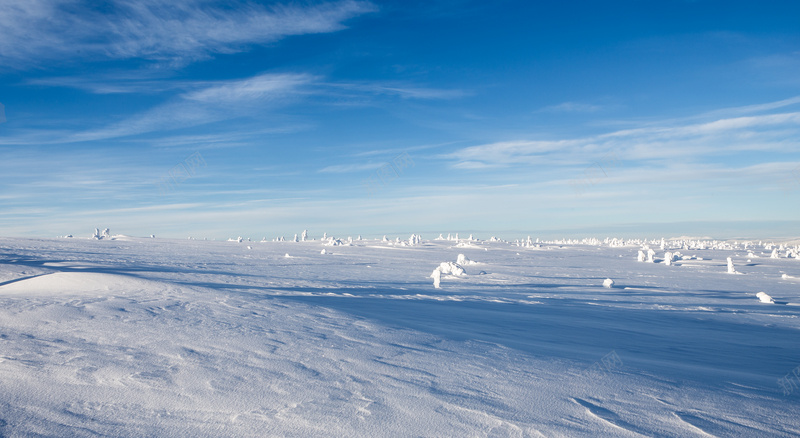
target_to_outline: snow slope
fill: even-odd
[[[128,238],[117,240],[60,240],[0,239],[0,436],[624,436],[800,436],[799,390],[786,394],[776,382],[800,365],[798,308],[800,287],[800,260],[765,256],[747,261],[747,250],[691,250],[702,259],[678,260],[671,265],[636,262],[638,246],[547,244],[522,248],[502,242],[471,242],[468,248],[449,241],[429,241],[406,247],[364,240],[321,254],[322,242],[227,242]],[[429,274],[441,261],[455,261],[460,253],[475,261],[464,276],[442,275],[441,288],[435,289]],[[727,256],[732,258],[740,275],[727,275]],[[761,303],[755,295],[764,290],[776,304]],[[614,278],[613,288],[602,287],[605,278]]]

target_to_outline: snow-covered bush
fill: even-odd
[[[468,258],[463,254],[459,254],[457,258],[456,264],[463,266],[477,264],[478,262],[473,261]]]
[[[440,269],[443,274],[450,274],[456,276],[466,275],[466,272],[462,266],[456,263],[450,262],[442,262],[438,269]]]
[[[94,233],[91,238],[96,240],[109,239],[111,238],[110,232],[109,228],[105,228],[101,233],[99,229],[95,227]]]
[[[774,300],[769,295],[764,292],[760,292],[755,295],[759,298],[760,302],[765,303],[770,303],[774,304]]]
[[[439,288],[440,283],[442,274],[448,274],[458,276],[467,275],[463,267],[456,263],[450,262],[443,262],[435,269],[429,277],[434,279],[434,284],[435,288]]]

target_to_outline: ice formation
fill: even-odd
[[[434,283],[433,283],[435,288],[440,288],[441,274],[441,272],[438,267],[436,270],[435,268],[430,276],[432,278]]]
[[[727,260],[727,273],[732,274],[737,274],[738,272],[736,271],[731,257],[728,257]]]
[[[759,298],[760,302],[765,303],[770,303],[774,304],[774,300],[769,295],[764,292],[760,292],[755,295]]]
[[[473,261],[468,258],[463,254],[459,254],[457,258],[456,264],[459,265],[463,266],[468,265],[477,264],[477,262]]]

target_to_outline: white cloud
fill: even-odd
[[[405,99],[438,100],[445,100],[461,98],[472,94],[466,90],[427,87],[406,83],[390,83],[374,81],[372,82],[346,82],[330,83],[319,84],[327,87],[329,93],[346,98],[359,98],[365,96],[393,96]]]
[[[554,153],[575,147],[584,144],[579,140],[563,140],[559,141],[513,141],[499,142],[467,147],[452,153],[442,155],[439,157],[449,160],[455,160],[452,166],[457,167],[474,169],[484,167],[494,167],[502,165],[510,165],[520,163],[528,163],[532,160],[543,159]]]
[[[600,111],[604,108],[603,106],[574,102],[563,102],[563,103],[556,105],[545,107],[540,111],[547,112],[556,112],[587,113]]]
[[[796,96],[791,98],[785,99],[778,101],[761,104],[749,105],[745,106],[721,109],[703,115],[703,117],[730,117],[740,115],[750,114],[772,110],[798,104],[800,104],[800,96]]]
[[[423,99],[451,99],[463,97],[468,94],[462,90],[454,89],[418,88],[420,87],[397,87],[376,85],[366,88],[378,94],[385,94],[396,95],[402,98]]]
[[[96,75],[89,74],[80,76],[64,77],[35,78],[26,80],[25,84],[30,85],[52,87],[63,87],[79,89],[95,94],[126,94],[130,93],[145,94],[153,94],[178,89],[187,89],[197,84],[197,82],[168,80],[159,79],[138,70],[135,75],[124,73]]]
[[[36,63],[43,59],[60,59],[91,56],[116,59],[139,58],[180,63],[209,56],[216,53],[230,53],[242,50],[247,45],[273,42],[287,36],[331,32],[343,29],[345,20],[377,10],[370,2],[352,0],[324,3],[303,7],[293,4],[268,7],[243,1],[223,6],[200,0],[179,0],[168,2],[153,0],[117,0],[103,3],[102,8],[87,0],[6,0],[0,3],[0,27],[3,37],[0,41],[0,59],[5,64],[20,67]]]
[[[311,83],[313,77],[302,74],[263,74],[251,78],[212,82],[198,82],[188,86],[196,89],[185,93],[178,98],[128,118],[123,121],[95,129],[72,133],[51,139],[42,143],[69,143],[101,140],[177,129],[202,125],[254,114],[254,112],[270,109],[291,96],[301,93],[300,86]]]
[[[511,141],[491,143],[468,147],[442,156],[453,161],[453,167],[474,168],[481,166],[511,166],[516,164],[545,163],[555,163],[568,164],[577,160],[587,162],[612,150],[622,160],[661,160],[679,157],[683,160],[691,160],[703,157],[728,155],[735,152],[752,151],[786,152],[788,148],[797,149],[800,137],[800,112],[728,118],[706,122],[672,126],[652,126],[622,130],[590,137],[549,141]]]
[[[264,74],[250,78],[223,82],[198,90],[183,94],[184,99],[206,103],[237,103],[268,98],[273,98],[291,93],[297,90],[300,86],[308,84],[314,80],[313,76],[301,74]]]
[[[41,79],[30,82],[40,85],[76,87],[99,93],[123,93],[147,90],[153,92],[180,89],[184,91],[170,100],[119,122],[80,132],[63,132],[49,130],[44,134],[39,131],[0,139],[0,144],[51,144],[93,141],[197,126],[242,117],[247,117],[302,99],[324,98],[334,96],[340,99],[376,99],[379,94],[391,94],[422,99],[446,98],[450,96],[460,95],[461,91],[406,87],[402,88],[388,87],[380,83],[365,83],[358,85],[324,82],[321,77],[305,73],[263,73],[252,77],[217,81],[155,81],[146,77],[140,84],[133,79],[124,78],[122,85],[116,86],[112,77],[101,78],[98,83],[84,79],[61,78]],[[308,123],[282,120],[286,117],[270,126],[258,128],[275,132],[289,132],[307,128]],[[344,96],[338,93],[345,88],[351,92]]]
[[[386,163],[364,163],[362,164],[336,165],[328,166],[319,170],[318,173],[351,173],[356,172],[369,171],[377,169],[384,165]]]

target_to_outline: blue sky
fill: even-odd
[[[94,2],[78,0],[4,0],[0,8],[0,105],[0,236],[88,235],[96,226],[129,235],[274,238],[309,230],[311,234],[362,235],[455,232],[505,236],[569,234],[759,236],[800,236],[800,25],[800,3],[791,1],[535,2],[511,1],[315,1],[267,2],[176,0],[165,6],[154,0]]]

